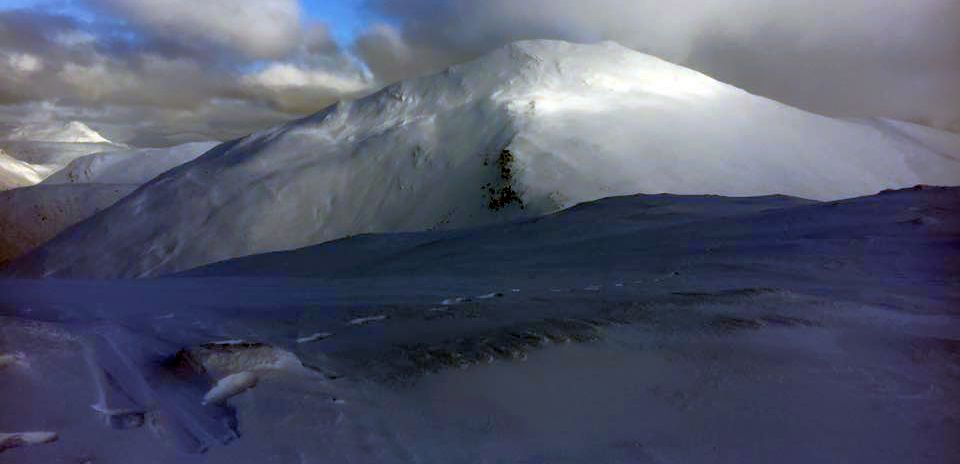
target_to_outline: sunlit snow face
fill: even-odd
[[[712,98],[718,95],[718,86],[722,84],[699,74],[687,75],[666,71],[624,76],[601,73],[591,75],[583,79],[582,86],[572,87],[557,87],[549,89],[539,89],[514,102],[510,107],[515,111],[521,111],[532,109],[542,114],[565,112],[604,112],[613,107],[626,106],[653,106],[664,99],[691,100]]]
[[[703,97],[709,97],[716,93],[716,82],[703,76],[695,75],[684,75],[674,72],[650,72],[639,75],[626,77],[603,74],[598,74],[586,78],[585,84],[591,87],[617,93],[640,92],[672,97],[696,96]]]

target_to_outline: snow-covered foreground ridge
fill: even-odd
[[[360,233],[458,227],[545,213],[606,196],[640,193],[716,194],[737,196],[779,193],[815,199],[845,198],[919,184],[960,185],[960,136],[902,123],[845,121],[812,114],[748,93],[690,70],[612,43],[581,45],[552,41],[528,41],[511,44],[477,60],[431,76],[398,83],[361,100],[340,103],[314,115],[222,145],[193,162],[166,173],[111,208],[57,237],[16,267],[40,275],[108,277],[158,275],[247,254],[294,248]]]
[[[734,198],[714,196],[638,195],[602,199],[544,217],[459,230],[358,236],[297,250],[230,260],[172,278],[134,280],[0,279],[0,397],[7,399],[0,408],[0,462],[177,464],[296,463],[609,463],[824,462],[941,464],[960,461],[957,417],[960,359],[960,188],[915,188],[824,204],[781,196]]]

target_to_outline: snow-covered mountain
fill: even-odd
[[[336,104],[314,115],[219,146],[193,162],[167,172],[111,208],[72,229],[13,266],[20,274],[70,276],[147,276],[177,271],[237,256],[298,247],[360,233],[458,227],[544,213],[607,196],[640,193],[713,194],[737,196],[779,193],[815,199],[837,199],[917,184],[960,185],[960,136],[897,123],[840,120],[806,112],[748,93],[704,75],[612,43],[582,45],[553,41],[530,41],[511,44],[477,60],[425,77],[395,84],[361,100]]]
[[[41,184],[0,192],[0,263],[13,259],[45,242],[68,227],[89,217],[106,208],[136,189],[136,184],[83,184],[51,185]]]
[[[65,123],[53,122],[28,123],[15,128],[5,137],[10,140],[58,142],[65,143],[101,143],[114,144],[112,142],[80,121],[71,121]]]
[[[134,149],[92,154],[78,158],[37,185],[40,176],[34,175],[29,183],[23,183],[13,190],[0,193],[0,262],[13,259],[43,243],[73,224],[79,222],[108,207],[146,182],[167,170],[194,159],[219,142],[196,142],[166,148]],[[11,164],[26,171],[30,165],[11,158]],[[0,155],[0,163],[6,161]]]
[[[35,166],[9,156],[0,148],[0,191],[32,185],[41,182],[42,175]]]
[[[173,147],[133,149],[96,153],[78,158],[43,181],[46,184],[83,183],[122,184],[141,184],[174,167],[192,160],[216,146],[219,142],[206,141],[182,144]]]
[[[51,122],[25,124],[15,128],[0,137],[0,149],[19,163],[13,163],[5,159],[0,159],[0,172],[14,171],[28,174],[26,179],[10,186],[0,185],[0,189],[5,189],[35,184],[62,168],[77,158],[98,152],[117,150],[127,146],[110,141],[81,122],[75,121],[67,123]]]

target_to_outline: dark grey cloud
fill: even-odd
[[[389,19],[393,27],[382,25],[372,28],[359,39],[357,48],[372,70],[389,80],[415,75],[424,69],[433,70],[453,62],[466,60],[510,41],[533,38],[552,38],[579,41],[614,40],[628,46],[696,69],[747,90],[816,112],[845,116],[890,116],[960,130],[960,2],[953,0],[676,0],[668,2],[655,0],[490,0],[479,2],[468,0],[375,0],[370,6]]]
[[[513,40],[547,38],[586,42],[612,40],[701,71],[752,92],[820,113],[843,116],[886,116],[960,130],[960,0],[676,0],[669,2],[654,0],[369,0],[367,13],[383,20],[368,27],[350,44],[337,44],[326,25],[305,20],[297,0],[84,0],[97,15],[81,19],[40,9],[0,11],[0,122],[9,123],[32,118],[79,119],[119,141],[152,146],[206,138],[227,139],[319,109],[339,99],[359,96],[389,82],[428,73],[473,58]]]
[[[193,43],[235,50],[253,58],[281,58],[297,49],[302,39],[300,6],[298,0],[201,0],[90,0],[91,4],[104,13],[124,19],[142,33],[183,43]]]
[[[155,145],[185,139],[237,137],[255,129],[318,110],[340,98],[368,91],[373,85],[362,66],[343,51],[331,37],[325,25],[301,21],[296,1],[205,2],[180,23],[168,24],[169,15],[183,15],[191,2],[96,1],[98,8],[114,7],[113,13],[87,22],[41,10],[0,11],[0,114],[7,120],[36,118],[81,119],[96,128],[112,132],[118,141]],[[262,8],[263,22],[255,20],[255,8]],[[229,11],[231,5],[246,14]],[[160,3],[170,10],[157,9]],[[194,28],[193,34],[182,28]]]

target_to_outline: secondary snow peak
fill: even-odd
[[[19,126],[9,133],[6,138],[10,140],[25,141],[48,142],[81,143],[113,143],[80,121],[71,121],[66,123],[56,122],[29,123]]]

